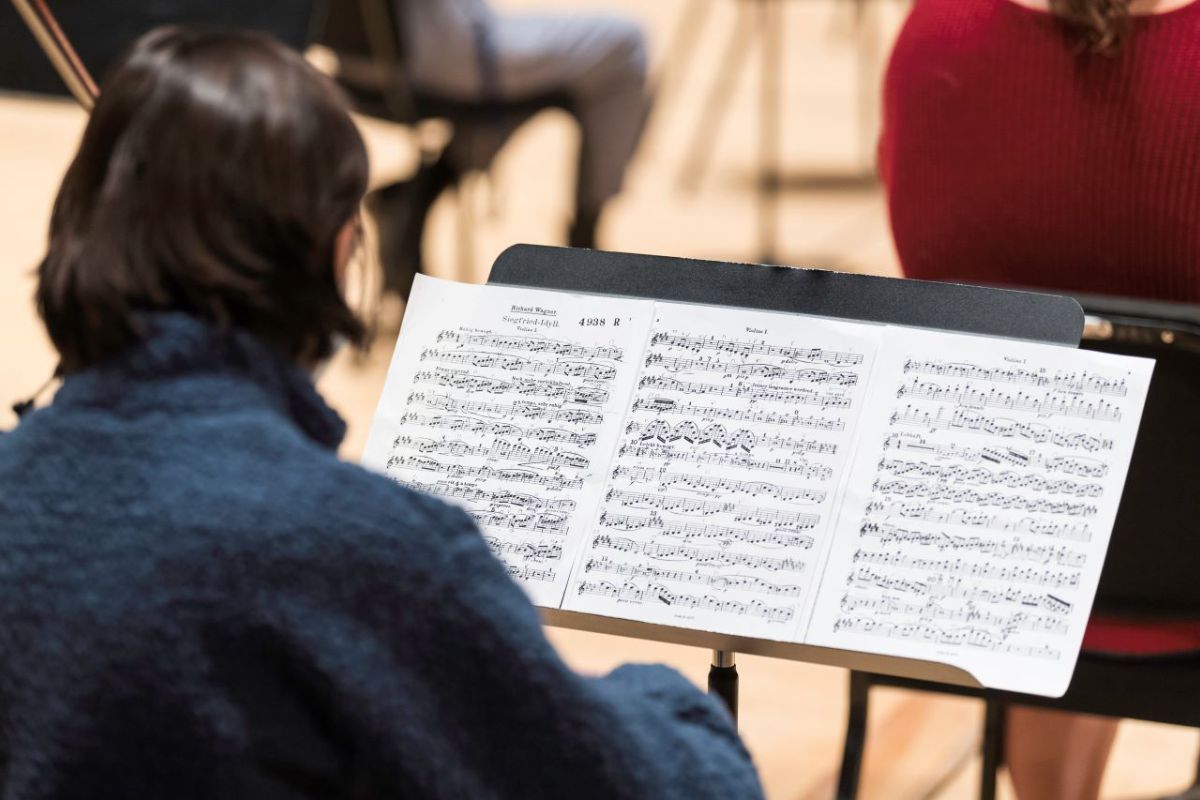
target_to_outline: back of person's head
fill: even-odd
[[[1130,31],[1130,0],[1050,0],[1051,10],[1067,24],[1083,51],[1113,56],[1123,48]]]
[[[139,340],[147,312],[180,310],[226,328],[252,332],[287,357],[312,362],[328,355],[337,336],[361,341],[364,329],[341,295],[335,262],[348,224],[355,219],[368,180],[365,148],[336,88],[297,54],[263,34],[159,28],[143,36],[103,80],[100,96],[54,205],[47,253],[39,269],[37,304],[66,374],[90,367]]]

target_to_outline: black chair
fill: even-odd
[[[1089,317],[1081,347],[1098,351],[1155,358],[1157,362],[1093,611],[1112,619],[1200,620],[1200,529],[1200,457],[1200,306],[1093,296],[1077,296]],[[995,800],[997,771],[1002,764],[1006,708],[1012,704],[1200,727],[1200,655],[1157,657],[1111,656],[1083,652],[1064,697],[1053,699],[1006,692],[971,689],[858,672],[851,673],[849,714],[837,800],[856,799],[864,750],[870,691],[876,685],[981,698],[986,704],[980,798]]]
[[[412,273],[420,269],[420,242],[427,208],[444,188],[456,185],[459,195],[459,254],[461,266],[468,268],[472,259],[473,240],[470,204],[463,199],[463,171],[445,156],[476,127],[486,124],[515,126],[543,110],[558,108],[574,114],[571,96],[564,90],[554,90],[530,96],[467,101],[421,91],[407,78],[405,66],[405,37],[398,2],[428,2],[430,0],[327,0],[315,40],[338,57],[335,77],[354,103],[359,113],[412,127],[436,118],[450,125],[451,144],[428,150],[418,136],[422,166],[408,194],[418,196],[404,200],[405,187],[398,184],[380,190],[372,200],[380,228],[386,287],[406,294]],[[399,224],[391,218],[401,214]]]

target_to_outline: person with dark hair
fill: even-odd
[[[1200,303],[1200,53],[1200,1],[1185,0],[918,0],[898,39],[887,71],[880,164],[896,248],[906,276]],[[1011,711],[1004,753],[1020,800],[1089,800],[1096,797],[1117,726],[1116,720],[1016,707]],[[1200,623],[1150,622],[1133,624],[1093,617],[1084,640],[1084,649],[1139,654],[1200,651]]]
[[[535,610],[492,554],[467,514],[335,457],[345,425],[317,394],[309,374],[344,339],[362,342],[363,328],[341,295],[368,172],[364,146],[335,89],[296,54],[262,35],[167,28],[146,34],[108,76],[55,204],[37,291],[39,310],[61,359],[62,385],[49,406],[29,413],[0,443],[0,795],[11,800],[395,798],[760,798],[754,767],[725,709],[664,666],[623,667],[603,678],[581,678],[566,667],[543,636]]]

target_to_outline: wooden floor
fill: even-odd
[[[879,0],[857,33],[849,4],[826,0],[786,5],[783,122],[784,195],[780,215],[780,263],[896,275],[881,192],[870,177],[880,59],[904,12],[902,3]],[[688,145],[698,128],[702,100],[720,71],[720,54],[737,20],[734,0],[609,0],[608,5],[638,15],[648,26],[661,82],[659,106],[628,186],[602,231],[605,246],[615,249],[723,259],[756,260],[758,250],[754,187],[759,82],[753,48],[721,115],[712,158],[694,193],[681,190],[678,180]],[[83,124],[83,115],[69,104],[0,96],[0,400],[0,428],[13,424],[6,399],[26,396],[48,376],[54,361],[31,304],[32,270],[43,248],[49,206]],[[476,185],[469,194],[477,230],[469,253],[460,246],[457,209],[449,197],[440,203],[431,222],[430,246],[435,274],[482,281],[493,256],[512,242],[559,243],[564,228],[575,134],[565,117],[549,113],[528,126],[504,153],[488,186]],[[840,670],[745,656],[740,660],[742,729],[773,799],[816,800],[831,797],[845,715],[845,676]],[[862,797],[902,800],[972,798],[978,777],[979,708],[968,701],[879,692]],[[1105,780],[1104,798],[1142,798],[1177,790],[1189,781],[1198,738],[1188,730],[1125,722]],[[395,334],[383,334],[366,358],[342,358],[326,373],[321,389],[351,422],[344,457],[358,458],[383,380]],[[676,666],[699,684],[705,679],[707,651],[562,631],[549,631],[566,658],[581,670],[599,672],[625,661],[661,661]],[[388,126],[366,126],[377,179],[408,169],[412,145]],[[682,20],[702,25],[691,60],[663,65]],[[522,0],[507,0],[506,6],[533,5]],[[583,4],[557,0],[564,9]]]

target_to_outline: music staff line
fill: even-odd
[[[985,627],[1007,635],[1019,631],[1023,631],[1066,635],[1069,630],[1069,623],[1060,616],[1036,614],[1021,610],[1004,613],[986,610],[974,605],[947,608],[935,602],[915,603],[892,597],[878,597],[847,594],[841,598],[840,609],[849,614],[858,611],[869,611],[880,614],[912,616],[924,622],[932,621],[961,622]]]
[[[564,422],[595,426],[603,425],[604,415],[598,411],[553,404],[524,401],[517,401],[510,404],[483,401],[461,400],[446,394],[414,392],[407,397],[408,406],[422,407],[457,413],[471,413],[495,417],[516,417],[542,420],[546,422]]]
[[[908,576],[879,572],[869,567],[858,567],[848,577],[845,585],[861,588],[876,588],[938,599],[947,598],[971,602],[981,602],[999,605],[1018,605],[1029,608],[1040,608],[1062,615],[1069,614],[1074,604],[1049,592],[1038,592],[1016,586],[996,588],[971,585],[958,578],[946,580],[941,576],[929,576],[922,580]]]
[[[562,546],[561,542],[545,541],[530,542],[526,541],[512,541],[485,534],[483,538],[491,550],[496,554],[502,557],[507,555],[518,556],[523,560],[538,563],[559,561],[562,556]]]
[[[464,370],[435,367],[432,371],[428,370],[417,372],[412,380],[414,384],[436,385],[468,391],[495,394],[512,394],[548,397],[585,406],[602,406],[609,400],[609,391],[601,387],[575,385],[568,382],[517,377],[509,380],[476,375]]]
[[[550,511],[569,514],[576,509],[576,500],[568,498],[543,498],[535,495],[503,489],[488,490],[473,484],[467,484],[460,481],[444,481],[433,483],[425,483],[418,481],[404,481],[408,487],[431,495],[450,498],[466,503],[483,503],[491,510],[496,511],[509,507],[526,511]]]
[[[605,498],[608,503],[639,509],[652,509],[685,516],[702,516],[725,515],[730,516],[737,522],[772,526],[777,529],[794,530],[815,528],[820,520],[820,515],[802,512],[740,504],[723,500],[713,500],[617,489],[609,489]],[[824,490],[810,490],[817,503],[824,499]]]
[[[860,353],[849,351],[833,351],[820,348],[808,348],[780,345],[773,345],[760,341],[750,341],[712,336],[695,336],[669,332],[660,332],[651,336],[651,347],[671,347],[695,352],[712,351],[745,357],[758,356],[775,357],[790,361],[810,363],[824,363],[831,366],[863,364],[864,356]]]
[[[1026,422],[987,416],[974,409],[956,408],[948,419],[944,416],[944,408],[939,408],[934,415],[910,405],[903,410],[894,412],[889,419],[892,425],[922,428],[927,428],[931,431],[944,430],[964,430],[977,431],[1001,438],[1018,438],[1040,443],[1052,443],[1068,449],[1080,449],[1092,452],[1112,449],[1112,440],[1106,437],[1054,427],[1038,422]]]
[[[971,408],[990,408],[1029,412],[1044,417],[1057,417],[1087,419],[1106,422],[1119,422],[1122,414],[1120,407],[1104,400],[1090,401],[1074,396],[1057,396],[1048,392],[1036,395],[1023,392],[1009,393],[990,388],[985,391],[966,385],[947,386],[914,378],[911,382],[901,386],[896,393],[898,398],[910,397],[944,403],[954,403]]]
[[[581,595],[594,595],[611,599],[624,603],[638,604],[649,603],[666,606],[673,609],[710,611],[726,614],[761,618],[769,622],[783,623],[791,620],[795,609],[785,606],[770,606],[758,600],[741,601],[714,597],[710,595],[693,595],[674,592],[658,583],[652,583],[644,588],[629,582],[619,586],[607,581],[592,582],[584,581],[578,584],[576,592]]]
[[[922,558],[901,553],[879,552],[857,549],[852,558],[852,562],[866,564],[947,574],[983,580],[995,580],[1013,583],[1062,588],[1078,588],[1081,578],[1079,571],[1063,569],[1037,569],[1029,567],[999,566],[985,562],[977,562],[956,558]]]
[[[867,508],[868,514],[894,515],[909,519],[917,519],[929,522],[951,524],[1012,533],[1026,533],[1061,538],[1067,540],[1084,542],[1091,541],[1092,531],[1087,523],[1053,522],[1027,517],[1014,519],[1008,516],[978,511],[967,508],[940,508],[921,503],[872,501]]]
[[[1095,516],[1099,509],[1091,503],[1052,499],[1047,497],[1029,497],[997,491],[980,491],[974,488],[942,484],[935,482],[902,479],[888,480],[877,479],[871,489],[881,495],[923,499],[933,503],[946,502],[965,503],[980,507],[991,507],[1009,510],[1013,509],[1037,513],[1083,517]]]
[[[509,483],[517,483],[542,486],[558,490],[569,490],[582,488],[584,480],[580,477],[570,477],[555,473],[544,473],[532,469],[512,468],[497,468],[489,466],[471,466],[454,463],[447,463],[423,456],[392,456],[388,462],[388,469],[412,470],[443,475],[451,479],[472,479],[482,481],[494,480]]]
[[[769,400],[821,407],[849,407],[850,401],[846,398],[805,387],[779,386],[756,382],[739,381],[734,385],[679,380],[671,377],[655,375],[646,375],[639,379],[638,386],[643,389],[653,389],[691,394],[759,400]],[[844,382],[826,381],[841,386],[853,386],[857,380],[857,375],[848,372]]]
[[[1127,397],[1128,387],[1125,378],[1109,378],[1091,373],[1087,371],[1049,374],[1018,367],[989,368],[974,364],[937,361],[908,359],[903,366],[904,374],[918,374],[1030,386],[1040,388],[1051,388],[1059,391],[1089,393],[1120,397]]]
[[[933,464],[923,461],[909,461],[905,459],[882,459],[879,465],[879,472],[906,478],[912,476],[975,486],[997,485],[1009,488],[1045,493],[1092,497],[1099,497],[1104,493],[1101,484],[1083,482],[1067,479],[1048,478],[1039,474],[1006,469],[996,470],[978,466],[974,467],[958,464]]]
[[[712,419],[735,419],[746,424],[751,422],[834,432],[842,432],[845,428],[845,422],[841,418],[804,415],[799,411],[787,412],[768,411],[756,408],[734,408],[680,401],[664,397],[638,398],[632,405],[633,411],[644,411],[659,414],[675,414],[707,420]],[[830,395],[820,404],[826,407],[849,408],[852,400],[843,395]]]
[[[834,622],[834,631],[847,630],[862,634],[905,640],[921,640],[945,645],[966,646],[1010,655],[1057,660],[1062,659],[1062,650],[1048,645],[1025,645],[1008,642],[1008,634],[971,626],[947,627],[924,623],[898,622],[858,616],[841,616]]]
[[[523,533],[549,534],[562,536],[566,534],[570,519],[568,515],[556,512],[518,512],[495,509],[465,509],[478,523],[482,527],[489,530],[506,529]]]
[[[589,447],[597,441],[597,434],[593,432],[577,432],[559,428],[523,427],[511,423],[486,421],[468,417],[454,416],[426,415],[407,413],[401,417],[400,424],[449,431],[512,437],[522,437],[537,441],[548,442],[557,442],[582,447]]]
[[[708,540],[727,542],[739,541],[747,544],[782,548],[811,549],[813,545],[812,537],[778,530],[772,531],[759,531],[723,525],[700,523],[684,523],[666,520],[654,513],[646,517],[606,511],[601,514],[600,527],[624,531],[651,529],[663,536],[681,538],[685,541]],[[814,519],[805,527],[815,527],[819,518],[813,515]]]
[[[498,369],[507,372],[517,372],[541,376],[556,376],[575,377],[605,382],[614,380],[618,369],[613,365],[582,360],[557,360],[545,362],[510,354],[469,350],[444,350],[436,348],[426,348],[420,355],[421,362],[463,365],[485,369]]]
[[[1084,566],[1087,559],[1084,553],[1064,545],[1044,544],[1034,544],[1008,539],[986,539],[981,537],[912,530],[890,525],[866,524],[860,530],[861,536],[878,539],[882,545],[897,544],[910,544],[934,548],[940,551],[969,552],[987,556],[1000,560],[1017,560],[1079,568]]]
[[[474,444],[462,440],[441,438],[436,440],[428,438],[399,435],[393,442],[393,450],[411,450],[423,453],[467,457],[476,456],[498,461],[508,461],[523,465],[537,464],[552,467],[564,467],[581,470],[590,467],[590,460],[582,454],[555,447],[529,447],[520,443],[498,439],[488,444]],[[388,463],[388,467],[395,466],[397,456],[392,456]]]
[[[803,572],[806,568],[806,562],[802,559],[741,553],[724,549],[655,542],[642,542],[629,538],[599,534],[592,539],[591,546],[596,549],[609,549],[622,553],[639,553],[653,560],[676,562],[687,561],[701,566],[724,567],[741,567],[767,570],[773,572]]]
[[[669,372],[676,373],[706,372],[720,374],[725,377],[744,377],[767,378],[790,382],[835,383],[839,385],[854,385],[845,382],[851,373],[831,373],[827,370],[811,368],[791,368],[773,364],[738,362],[727,361],[712,357],[694,358],[671,356],[660,353],[652,353],[647,356],[645,363],[646,367],[656,367]]]
[[[461,331],[442,330],[437,337],[437,343],[449,342],[471,347],[479,346],[496,348],[506,350],[541,353],[565,357],[621,361],[625,353],[622,348],[608,345],[588,346],[566,341],[543,337],[484,333],[465,333]]]
[[[621,466],[614,467],[612,478],[625,478],[631,485],[646,484],[655,484],[661,491],[676,488],[709,494],[720,492],[735,495],[741,494],[753,497],[767,497],[783,501],[809,500],[816,503],[814,490],[796,487],[782,486],[770,482],[725,478],[669,471],[669,466],[657,467],[635,466],[631,467]],[[832,469],[824,465],[811,465],[811,470],[805,477],[826,480],[832,477]]]
[[[584,566],[584,572],[602,575],[613,575],[628,578],[645,578],[674,583],[697,584],[719,591],[734,590],[783,597],[799,597],[802,593],[802,587],[794,584],[777,584],[754,576],[660,568],[650,565],[624,563],[604,557],[587,559]]]
[[[991,464],[1040,469],[1085,477],[1103,478],[1108,474],[1109,468],[1105,462],[1086,456],[1046,456],[1036,450],[1024,450],[1008,446],[993,446],[973,447],[950,444],[934,444],[912,434],[890,434],[884,444],[884,450],[910,451],[937,458],[954,459],[973,463],[986,462]]]
[[[786,435],[770,434],[759,434],[745,428],[729,430],[717,422],[702,428],[690,419],[673,426],[658,418],[647,423],[632,421],[627,424],[625,433],[639,442],[654,442],[667,446],[680,442],[696,447],[710,446],[725,451],[738,450],[749,455],[759,448],[797,452],[836,452],[836,445],[815,439],[797,439]]]

